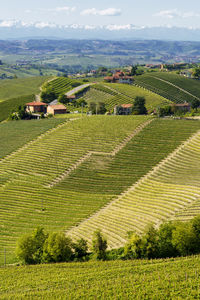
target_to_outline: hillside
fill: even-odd
[[[40,87],[49,77],[42,76],[38,76],[36,77],[27,78],[23,78],[8,80],[0,80],[0,100],[7,100],[13,98],[15,98],[32,94],[36,94],[40,92]]]
[[[150,90],[176,103],[181,103],[188,102],[193,99],[199,98],[200,86],[200,81],[183,77],[179,75],[174,74],[170,73],[154,72],[152,73],[147,73],[141,76],[137,76],[135,79],[135,83],[139,86],[143,87],[148,90]]]
[[[14,299],[112,299],[158,299],[162,300],[167,299],[199,299],[199,288],[200,256],[181,258],[163,260],[121,261],[99,262],[59,264],[48,264],[36,266],[29,266],[23,267],[11,266],[4,268],[0,268],[1,287],[0,292],[0,298],[9,300]]]
[[[50,131],[46,134],[25,145],[15,153],[8,156],[0,161],[0,187],[1,219],[0,246],[7,249],[8,261],[14,261],[13,251],[17,237],[23,233],[31,230],[39,224],[50,230],[66,230],[86,219],[118,197],[155,167],[161,160],[165,158],[193,134],[200,129],[200,122],[181,120],[153,120],[147,116],[93,116],[67,122]],[[122,236],[113,230],[109,231],[108,239],[112,246],[118,246],[124,239],[124,235],[132,225],[126,221],[120,228],[127,224]],[[101,228],[101,223],[95,223],[83,233],[89,240],[96,225]],[[76,233],[72,230],[70,234],[76,237]],[[126,215],[128,216],[128,209],[126,205]],[[3,257],[1,252],[0,258],[1,262]],[[113,214],[112,219],[114,224],[114,218]]]
[[[149,111],[161,105],[170,103],[170,101],[161,96],[157,94],[134,85],[120,84],[115,84],[102,83],[96,84],[91,86],[89,91],[85,94],[83,98],[85,99],[87,103],[94,102],[104,102],[107,110],[112,112],[114,106],[122,104],[133,103],[136,96],[140,96],[145,97],[146,101],[146,106]]]
[[[68,232],[73,237],[78,237],[83,236],[88,240],[90,240],[92,232],[100,228],[108,238],[108,243],[110,247],[115,248],[122,246],[125,242],[127,237],[127,228],[141,233],[147,225],[151,223],[158,224],[164,220],[168,220],[174,217],[175,213],[188,205],[200,199],[200,182],[198,176],[200,163],[198,154],[200,147],[200,130],[196,135],[167,158],[145,177],[140,176],[141,179],[118,198],[114,199],[111,203],[89,219],[81,223],[81,224]],[[151,140],[152,146],[147,158],[144,155],[142,168],[147,168],[148,160],[152,161],[156,157],[160,161],[163,149],[161,142],[164,137],[164,133],[161,128],[168,128],[168,135],[170,132],[169,142],[167,143],[167,135],[165,139],[166,144],[169,144],[165,149],[169,147],[172,149],[173,135],[178,139],[185,137],[189,134],[188,130],[200,129],[200,125],[199,121],[190,121],[194,124],[180,123],[177,121],[170,124],[170,121],[155,121],[151,124],[151,128],[146,128],[142,131],[143,139],[140,143],[140,149],[144,148],[143,143],[147,144],[147,134],[145,131],[149,130],[149,134],[152,134]],[[120,178],[120,182],[129,180],[123,174],[123,166],[121,166]],[[141,168],[141,159],[135,168],[133,177],[141,171],[137,167]],[[156,137],[162,135],[161,141],[157,144]],[[125,157],[125,151],[130,154],[130,148],[123,148]],[[112,182],[114,187],[119,187],[119,184]],[[108,171],[115,173],[115,167]],[[181,128],[182,133],[178,134],[178,128]],[[133,151],[132,156],[136,159],[136,155]],[[194,210],[193,216],[199,212]],[[130,167],[130,161],[126,168]],[[141,138],[139,134],[137,138]],[[134,148],[134,143],[131,148]]]

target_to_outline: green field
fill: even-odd
[[[91,117],[84,117],[64,124],[35,140],[12,155],[0,161],[0,201],[1,205],[0,252],[5,248],[8,254],[8,262],[15,260],[13,251],[16,240],[22,233],[29,232],[38,225],[42,225],[48,230],[66,230],[86,219],[100,209],[116,198],[144,176],[163,159],[166,157],[200,128],[200,122],[184,120],[154,120],[149,124],[144,122],[152,120],[147,116],[95,116]],[[108,241],[111,248],[124,244],[126,232],[133,226],[127,221],[111,230],[102,228],[108,237]],[[85,228],[84,235],[79,225],[69,233],[75,238],[81,234],[90,240],[94,229],[101,226],[108,221],[104,220]],[[135,226],[141,230],[146,221],[141,218],[140,222],[135,222]],[[109,220],[115,225],[115,219],[120,216],[112,214]],[[130,210],[125,206],[127,218]],[[115,232],[116,228],[120,228],[119,232]],[[125,224],[125,231],[121,229]],[[3,263],[2,254],[0,259]],[[14,133],[15,129],[10,129]]]
[[[40,86],[50,77],[41,77],[37,76],[39,77],[24,78],[8,80],[1,80],[0,83],[0,99],[2,100],[6,100],[11,98],[15,98],[32,94],[36,94],[40,92]]]
[[[144,116],[132,117],[96,116],[98,117],[83,117],[82,119],[68,122],[57,129],[43,136],[14,154],[0,161],[0,193],[1,213],[0,220],[1,224],[0,231],[0,249],[5,248],[10,252],[15,246],[16,238],[20,236],[23,232],[28,232],[38,225],[43,225],[48,229],[53,229],[57,230],[66,229],[87,217],[107,203],[114,196],[112,191],[105,197],[102,192],[94,189],[92,185],[90,191],[85,186],[85,190],[80,189],[76,190],[68,189],[64,189],[54,184],[55,180],[60,179],[60,176],[72,167],[90,151],[105,152],[109,153],[113,150],[142,123],[149,118]],[[47,187],[53,183],[52,188]]]
[[[8,155],[14,151],[15,151],[38,136],[55,127],[66,120],[62,119],[64,120],[57,118],[53,118],[51,119],[38,120],[22,121],[18,121],[8,122],[0,124],[0,139],[1,143],[0,154],[0,159],[1,159],[7,155]]]
[[[84,98],[88,103],[93,102],[104,102],[107,110],[112,112],[114,106],[122,104],[133,103],[136,96],[141,96],[145,97],[146,101],[146,106],[148,110],[152,110],[157,107],[166,104],[170,103],[170,101],[157,94],[136,86],[125,84],[117,84],[99,83],[101,84],[92,85],[89,90],[84,96]]]
[[[57,95],[68,92],[69,91],[74,88],[73,87],[72,85],[75,83],[77,83],[77,85],[81,85],[81,81],[79,81],[71,79],[64,77],[59,77],[52,80],[49,82],[45,83],[42,87],[43,90],[47,87],[55,92]]]
[[[200,295],[200,288],[199,284],[200,276],[200,256],[192,257],[147,261],[148,260],[134,261],[125,261],[99,262],[79,263],[57,264],[20,267],[11,267],[0,268],[0,276],[1,280],[0,287],[0,299],[57,299],[116,299],[158,299],[162,300],[167,299],[199,299]]]
[[[169,73],[160,73],[162,72],[156,73],[147,73],[141,76],[137,76],[135,79],[135,84],[160,95],[176,103],[180,103],[189,102],[196,97],[199,97],[200,87],[200,81],[183,77],[182,76]]]
[[[199,146],[195,149],[198,153],[194,154],[195,148],[191,141],[188,146],[194,151],[190,152],[187,148],[179,154],[181,163],[181,156],[183,156],[186,162],[178,165],[177,161],[171,161],[165,165],[165,174],[163,168],[159,169],[159,162],[165,158],[192,134],[200,130],[200,121],[175,120],[155,120],[146,127],[125,146],[113,159],[109,159],[104,156],[94,156],[73,173],[70,178],[62,181],[59,185],[65,189],[86,189],[86,187],[107,194],[112,193],[116,195],[122,194],[119,198],[115,197],[112,202],[90,218],[67,232],[73,239],[83,237],[91,243],[92,232],[99,228],[107,236],[108,244],[111,248],[117,248],[123,246],[127,238],[127,232],[132,230],[141,233],[147,225],[152,223],[157,224],[174,216],[174,213],[186,206],[200,197],[198,174],[200,163],[198,157]],[[144,177],[155,165],[157,172],[146,179]],[[167,183],[162,179],[169,174]],[[87,178],[91,178],[92,184],[89,185]],[[179,182],[175,182],[175,176],[179,177]],[[190,182],[186,183],[189,176],[191,177]],[[196,144],[200,143],[197,138]],[[180,174],[175,173],[178,169]],[[194,215],[199,212],[195,211]],[[123,191],[127,191],[124,195]],[[183,170],[180,168],[184,166]]]

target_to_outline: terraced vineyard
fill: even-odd
[[[8,122],[0,124],[0,139],[1,143],[0,152],[0,159],[22,147],[24,145],[34,139],[38,136],[55,127],[61,123],[62,123],[66,120],[52,118],[52,119],[37,120],[23,121],[18,121]]]
[[[99,159],[100,169],[94,168],[94,163],[98,162],[98,157],[93,157],[87,165],[84,165],[69,179],[60,183],[61,186],[69,188],[70,182],[74,189],[79,185],[79,189],[83,187],[84,183],[80,178],[81,173],[83,177],[91,178],[95,189],[109,194],[111,191],[117,195],[121,193],[127,189],[126,193],[115,199],[107,206],[89,218],[67,232],[67,234],[74,238],[83,237],[90,241],[93,231],[100,228],[108,238],[108,243],[111,248],[116,248],[121,246],[125,243],[127,236],[127,230],[134,230],[141,232],[144,230],[145,226],[151,223],[158,223],[174,216],[175,212],[183,208],[191,202],[200,198],[200,182],[198,178],[199,168],[195,166],[200,164],[198,155],[200,140],[200,134],[190,141],[182,150],[178,151],[176,156],[173,155],[171,159],[167,159],[166,163],[159,166],[145,178],[142,177],[149,171],[193,133],[200,129],[200,121],[156,120],[144,129],[118,153],[112,161],[106,162],[105,158]],[[104,163],[107,167],[103,168],[100,162]],[[183,164],[183,156],[185,160]]]
[[[0,298],[9,300],[14,299],[105,299],[158,299],[162,300],[169,299],[199,299],[200,260],[200,256],[162,260],[154,260],[148,261],[144,260],[132,261],[122,261],[100,262],[58,264],[20,267],[12,266],[0,269],[1,286],[0,293]]]
[[[173,74],[157,73],[153,73],[151,74],[145,74],[141,76],[136,77],[135,82],[138,85],[145,88],[146,89],[156,93],[176,103],[182,103],[187,102],[193,99],[196,99],[196,97],[199,97],[200,85],[200,81],[184,78],[178,75]]]
[[[170,101],[156,94],[138,87],[130,85],[120,84],[109,84],[105,83],[107,84],[100,84],[92,85],[89,92],[88,91],[84,97],[84,98],[88,103],[91,102],[104,102],[108,111],[112,111],[115,105],[125,104],[129,103],[133,103],[135,97],[137,96],[141,96],[145,97],[146,101],[146,105],[147,109],[152,109],[160,105],[167,104],[165,103],[170,103]]]
[[[81,85],[81,83],[80,81],[76,81],[65,77],[58,77],[51,81],[46,83],[42,86],[42,89],[45,89],[47,86],[52,90],[58,95],[62,93],[65,93],[72,89],[72,84],[76,83],[80,85]]]
[[[5,247],[8,254],[15,246],[16,238],[24,232],[28,232],[38,225],[42,225],[49,229],[65,229],[79,222],[104,205],[111,199],[112,195],[105,196],[100,192],[92,187],[89,192],[88,189],[68,190],[60,188],[56,185],[51,188],[47,187],[68,170],[88,153],[88,151],[111,152],[128,136],[133,133],[136,127],[148,119],[148,117],[113,117],[99,116],[97,117],[87,117],[60,125],[57,129],[37,139],[13,154],[0,161],[0,201],[1,205],[0,222],[0,253]],[[9,260],[13,258],[10,255]]]

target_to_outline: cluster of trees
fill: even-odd
[[[145,97],[139,96],[137,96],[134,100],[133,107],[133,111],[132,109],[133,114],[138,115],[140,115],[147,114],[147,110],[145,104],[146,102]]]
[[[30,234],[23,235],[17,242],[16,252],[17,256],[23,263],[27,264],[54,263],[60,262],[79,261],[86,261],[92,258],[99,260],[105,260],[106,258],[107,241],[99,230],[95,231],[93,235],[92,245],[92,249],[93,253],[88,252],[88,248],[87,241],[83,239],[80,239],[74,242],[62,232],[55,232],[49,233],[45,232],[44,228],[38,227]]]
[[[26,106],[22,106],[20,105],[17,110],[16,112],[11,113],[11,115],[9,117],[10,120],[29,120],[33,117],[32,116],[31,112],[27,112],[26,110]]]
[[[186,222],[175,222],[163,223],[158,230],[153,226],[151,226],[146,230],[144,234],[140,236],[135,233],[129,233],[129,239],[127,243],[124,248],[124,257],[131,259],[145,258],[149,259],[158,258],[164,258],[189,255],[196,254],[200,253],[200,216],[196,216],[193,220]]]
[[[196,216],[193,220],[186,222],[172,222],[164,223],[157,229],[152,225],[148,227],[142,235],[132,232],[128,232],[128,240],[124,247],[107,251],[107,241],[100,230],[94,231],[92,242],[92,252],[88,251],[87,241],[83,239],[78,240],[74,242],[63,233],[60,232],[46,233],[43,228],[39,227],[30,234],[25,235],[20,238],[17,243],[16,254],[21,261],[26,264],[34,264],[56,262],[83,261],[87,261],[91,259],[102,260],[112,260],[121,259],[125,260],[130,259],[148,259],[165,258],[191,255],[200,253],[200,216]]]

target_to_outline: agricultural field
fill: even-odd
[[[60,185],[69,189],[70,183],[74,187],[84,188],[82,187],[88,183],[83,181],[78,174],[82,173],[82,178],[92,178],[94,188],[105,193],[114,192],[120,196],[115,198],[106,206],[95,214],[67,232],[73,239],[83,237],[91,243],[92,232],[100,228],[108,240],[108,245],[112,248],[117,248],[123,246],[127,239],[127,230],[142,233],[147,225],[152,224],[158,224],[173,217],[175,213],[200,198],[200,182],[198,176],[200,163],[198,154],[200,149],[200,121],[173,120],[155,120],[145,128],[117,154],[113,160],[106,163],[105,157],[92,157],[88,164],[82,165],[71,178],[62,181]],[[181,143],[193,133],[198,131],[197,135],[187,143],[184,147]],[[174,151],[181,144],[180,151],[170,159],[168,155]],[[165,165],[161,161],[166,158]],[[106,167],[102,168],[102,163],[106,164]],[[197,210],[192,216],[199,214]],[[156,165],[155,171],[151,170]],[[96,168],[91,169],[96,164]],[[98,171],[98,164],[100,167]]]
[[[100,84],[92,85],[89,90],[84,96],[84,98],[88,103],[93,102],[104,102],[108,111],[112,111],[115,105],[125,104],[129,103],[133,103],[135,96],[141,96],[145,97],[146,101],[146,106],[148,110],[152,110],[157,107],[161,105],[167,104],[171,102],[163,97],[142,88],[131,85],[123,84],[114,84],[102,83]]]
[[[0,293],[0,299],[61,299],[139,299],[199,299],[200,295],[200,288],[199,284],[200,276],[200,256],[191,257],[161,260],[113,261],[104,262],[72,263],[20,267],[12,266],[0,268],[0,276],[1,280]]]
[[[0,154],[0,159],[1,159],[20,148],[27,143],[33,140],[38,136],[53,128],[62,123],[66,120],[62,119],[64,120],[57,118],[52,118],[50,119],[33,120],[25,121],[18,121],[8,122],[0,124],[0,139],[1,143]]]
[[[40,76],[42,77],[36,76],[38,77],[24,78],[15,79],[7,80],[0,80],[0,100],[6,100],[23,96],[34,94],[36,94],[40,92],[40,86],[51,77],[44,76]]]
[[[176,103],[182,103],[190,101],[199,97],[200,86],[200,82],[196,80],[183,77],[182,76],[169,73],[164,73],[158,72],[160,73],[147,73],[141,76],[135,77],[135,84],[146,89],[156,93]]]
[[[21,106],[23,107],[26,103],[31,102],[35,100],[35,95],[31,94],[33,95],[22,96],[16,97],[18,98],[13,98],[0,102],[0,122],[5,120],[9,117],[11,113],[17,111],[18,107]]]
[[[57,95],[68,92],[69,91],[74,88],[73,87],[72,85],[75,83],[77,83],[77,85],[81,85],[81,81],[79,81],[71,79],[64,77],[58,77],[51,81],[46,83],[45,82],[41,89],[45,89],[47,87],[54,91]]]
[[[148,116],[94,116],[84,117],[59,125],[57,129],[53,130],[23,147],[15,153],[8,156],[0,161],[0,199],[1,209],[0,220],[1,224],[0,233],[0,263],[3,263],[3,252],[6,248],[8,262],[15,261],[14,249],[16,240],[22,233],[29,232],[38,225],[42,225],[48,230],[62,230],[66,231],[72,228],[69,234],[76,238],[76,234],[72,226],[76,225],[78,231],[80,222],[92,215],[110,202],[115,200],[122,193],[148,173],[154,167],[192,135],[200,129],[199,121],[173,120],[155,120]],[[117,240],[115,231],[109,231],[110,244],[117,246],[122,240],[122,236]],[[96,225],[84,233],[90,238]],[[130,228],[127,222],[126,232]]]
[[[141,124],[149,119],[149,117],[137,116],[139,117],[130,117],[98,116],[96,117],[86,117],[62,124],[56,129],[41,137],[36,138],[33,142],[22,148],[15,153],[10,155],[0,161],[0,198],[1,208],[0,221],[1,225],[0,230],[0,253],[6,247],[10,262],[14,257],[13,251],[17,237],[25,232],[29,232],[38,225],[43,225],[46,229],[63,230],[73,225],[87,217],[107,203],[113,195],[104,196],[101,191],[95,191],[92,187],[90,191],[78,189],[77,191],[69,190],[57,187],[57,182],[61,181],[63,176],[67,176],[66,172],[73,171],[73,166],[82,162],[82,159],[87,159],[89,151],[103,152],[110,153],[117,147]]]

